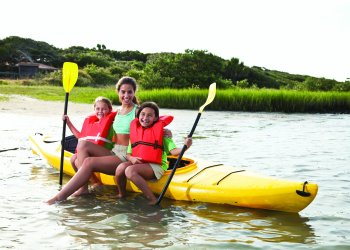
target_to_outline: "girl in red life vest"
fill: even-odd
[[[94,104],[94,113],[85,118],[81,131],[78,130],[72,123],[67,115],[63,115],[63,120],[66,120],[68,128],[69,128],[75,137],[79,139],[79,141],[86,140],[98,145],[102,146],[110,150],[112,149],[114,144],[112,141],[114,135],[114,131],[112,127],[112,124],[115,116],[115,112],[112,112],[112,105],[111,101],[107,98],[103,97],[96,97]],[[71,158],[71,163],[75,171],[78,170],[76,162],[77,158],[77,151]],[[93,183],[98,184],[97,178],[92,178],[90,179]]]
[[[128,153],[126,157],[128,161],[120,164],[115,171],[115,176],[119,192],[118,197],[121,198],[126,195],[126,180],[128,179],[134,183],[144,194],[150,201],[149,204],[153,205],[158,201],[147,184],[146,180],[159,179],[161,178],[168,167],[167,162],[167,154],[176,155],[181,153],[181,148],[177,148],[172,139],[173,138],[163,137],[164,126],[168,125],[172,121],[172,117],[167,116],[163,117],[159,117],[159,107],[153,102],[145,102],[140,107],[137,113],[137,118],[134,119],[130,125],[130,143],[128,149]],[[192,144],[192,138],[186,138],[185,143],[188,149]]]
[[[80,141],[77,148],[78,151],[76,164],[78,164],[79,170],[59,192],[46,202],[50,205],[66,199],[74,193],[74,197],[89,192],[88,183],[90,176],[95,172],[100,172],[105,174],[114,175],[119,164],[126,161],[127,148],[129,143],[129,133],[130,123],[136,116],[138,101],[135,94],[137,86],[135,78],[125,76],[120,79],[116,85],[116,90],[121,104],[113,124],[115,132],[114,141],[115,145],[112,151],[88,141]],[[171,132],[165,129],[165,133],[171,138]]]

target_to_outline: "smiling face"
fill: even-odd
[[[108,104],[102,101],[99,101],[95,103],[94,107],[94,111],[99,120],[107,115],[111,112],[111,108],[108,105]]]
[[[125,84],[121,85],[119,90],[118,92],[119,100],[122,104],[127,105],[131,105],[135,96],[135,92],[133,86],[130,84]]]
[[[146,107],[141,110],[141,111],[138,118],[139,118],[140,123],[142,127],[146,127],[147,128],[152,126],[154,122],[155,122],[159,119],[158,118],[155,113],[154,109],[153,109],[149,107]]]

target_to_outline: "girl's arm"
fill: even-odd
[[[187,137],[186,139],[185,137],[185,141],[184,143],[187,147],[186,151],[187,150],[188,150],[192,144],[192,139],[191,137]],[[179,155],[181,152],[182,148],[175,148],[171,150],[170,149],[170,154],[173,155]]]
[[[126,155],[126,159],[132,163],[132,164],[136,164],[143,163],[142,160],[142,158],[138,157],[130,156],[132,155],[128,154]]]
[[[75,137],[79,139],[81,136],[81,132],[78,130],[76,128],[72,123],[70,120],[68,115],[63,115],[62,120],[66,120],[66,123],[68,127]]]

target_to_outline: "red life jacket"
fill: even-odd
[[[164,127],[171,123],[173,116],[161,116],[158,121],[148,128],[142,127],[140,123],[138,118],[136,118],[131,122],[130,127],[130,138],[132,150],[132,156],[143,158],[142,159],[143,162],[147,162],[160,164],[162,163],[163,143],[163,137]]]
[[[88,116],[84,121],[81,132],[81,137],[78,139],[87,140],[93,143],[103,146],[106,144],[110,144],[113,142],[107,138],[109,133],[110,128],[113,122],[116,115],[116,114],[117,113],[112,111],[111,113],[104,117],[100,120],[98,118],[95,114]]]

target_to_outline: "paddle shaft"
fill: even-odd
[[[180,153],[171,172],[165,185],[159,197],[158,198],[156,205],[160,205],[159,204],[164,196],[171,181],[179,164],[181,160],[183,155],[187,148],[187,146],[188,145],[184,144]],[[201,115],[200,111],[197,116],[194,124],[188,137],[192,137],[193,134],[195,130],[201,116]]]
[[[66,119],[64,119],[63,122],[62,138],[61,143],[61,150],[60,167],[59,184],[62,185],[63,174],[64,158],[64,146],[65,142],[66,126]],[[68,105],[69,94],[70,93],[66,92],[65,99],[64,111],[64,115],[68,114],[67,113]]]

